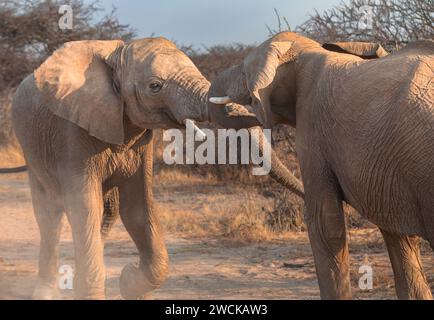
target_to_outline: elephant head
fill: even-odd
[[[113,144],[122,144],[124,140],[124,116],[128,117],[133,124],[143,129],[181,127],[186,119],[201,121],[208,120],[206,99],[209,87],[209,83],[202,75],[190,59],[171,42],[163,38],[146,38],[126,44],[121,41],[79,41],[67,43],[42,64],[34,73],[37,87],[43,92],[42,96],[47,98],[42,102],[56,115],[72,122],[84,129],[91,135],[103,141]]]
[[[327,43],[321,46],[316,42],[291,32],[283,32],[266,41],[250,53],[241,64],[229,68],[222,72],[212,83],[209,94],[209,116],[212,121],[224,127],[241,128],[261,125],[265,128],[270,128],[277,123],[285,123],[296,127],[296,72],[294,63],[305,51],[314,50],[325,50],[344,53],[366,59],[378,58],[388,54],[379,44],[356,42]],[[272,169],[270,175],[297,194],[302,195],[301,183],[285,169],[277,157],[272,153]],[[235,118],[230,117],[234,104],[251,105],[253,109],[254,114],[248,112],[249,107],[244,109],[244,116]],[[238,111],[243,108],[238,106]]]
[[[270,128],[277,123],[286,123],[296,127],[296,72],[303,72],[295,69],[295,63],[303,54],[309,51],[327,50],[359,57],[365,59],[372,59],[386,56],[387,52],[378,44],[358,42],[349,42],[327,43],[322,46],[314,41],[291,32],[282,32],[271,38],[249,53],[242,63],[225,70],[213,82],[210,89],[209,111],[211,120],[223,125],[227,123],[226,119],[227,109],[226,105],[230,103],[251,104],[258,121],[265,128]],[[253,119],[248,120],[253,123]]]

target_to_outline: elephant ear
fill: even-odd
[[[335,43],[324,43],[323,48],[330,51],[355,55],[364,59],[374,59],[383,57],[388,55],[388,53],[381,45],[376,43],[358,42],[337,42]]]
[[[246,76],[248,90],[249,90],[252,97],[252,104],[257,117],[264,127],[270,127],[271,116],[269,108],[264,108],[264,103],[261,91],[271,85],[275,77],[278,67],[283,64],[293,60],[294,56],[291,49],[293,44],[293,41],[269,41],[260,46],[249,54],[244,61],[244,72]]]
[[[114,89],[112,71],[105,58],[124,45],[122,41],[78,41],[67,43],[62,47],[54,52],[34,73],[37,87],[41,90],[44,104],[52,112],[56,115],[75,124],[84,129],[91,135],[102,141],[113,144],[122,144],[124,140],[123,115],[123,102],[119,95]]]

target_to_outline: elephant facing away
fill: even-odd
[[[291,32],[283,32],[268,40],[251,52],[242,63],[221,73],[211,85],[209,110],[211,119],[224,111],[226,103],[250,104],[260,122],[267,129],[278,123],[285,123],[296,127],[296,150],[299,158],[305,191],[306,218],[322,299],[351,299],[348,245],[342,203],[347,202],[380,228],[388,250],[394,273],[398,299],[433,299],[421,265],[418,236],[428,240],[434,249],[434,173],[432,166],[434,159],[434,84],[434,42],[428,40],[415,42],[388,56],[379,46],[354,44],[330,44],[322,46],[314,41]]]
[[[153,206],[152,181],[152,128],[183,128],[185,120],[208,121],[208,92],[210,85],[188,57],[171,42],[163,38],[148,38],[126,43],[119,41],[79,41],[67,43],[58,50],[20,84],[14,97],[12,108],[12,119],[15,132],[22,148],[28,169],[35,215],[40,231],[39,275],[33,298],[48,299],[56,297],[58,256],[57,250],[61,229],[62,216],[66,215],[72,228],[75,256],[74,295],[79,299],[104,299],[104,283],[103,242],[118,212],[125,227],[138,249],[140,260],[138,264],[128,264],[122,271],[119,282],[122,296],[128,299],[142,298],[161,284],[166,277],[168,269],[168,257],[156,211]],[[303,196],[303,187],[272,152],[271,174],[284,184],[292,187],[299,196]],[[227,113],[223,116],[229,121],[241,119],[250,123],[256,115]]]

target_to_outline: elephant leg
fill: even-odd
[[[103,206],[102,187],[100,182],[95,179],[87,178],[82,181],[67,183],[63,186],[67,216],[71,225],[74,245],[75,259],[75,264],[74,291],[76,299],[105,299],[104,289],[105,275],[103,256],[103,244],[101,236],[101,224],[103,212]],[[70,178],[62,180],[65,181],[72,180]]]
[[[101,226],[101,233],[103,241],[107,238],[109,234],[119,215],[119,194],[117,188],[113,188],[108,191],[104,198],[104,209],[103,218]]]
[[[120,289],[122,296],[126,299],[131,299],[146,298],[147,293],[159,287],[166,277],[168,272],[168,256],[163,237],[161,228],[156,211],[153,206],[152,179],[152,147],[147,147],[143,161],[143,169],[124,183],[119,186],[120,200],[120,216],[125,227],[135,244],[138,250],[140,258],[139,264],[128,264],[122,271],[120,278]]]
[[[58,298],[57,278],[58,274],[58,245],[62,228],[63,208],[57,201],[48,195],[46,191],[33,174],[29,171],[29,179],[31,187],[32,199],[35,217],[40,231],[40,243],[38,281],[33,293],[32,298],[36,300],[49,300]]]
[[[432,295],[425,274],[422,267],[419,244],[420,246],[420,240],[418,236],[407,236],[389,232],[380,229],[386,244],[391,262],[395,280],[395,287],[398,298],[404,300],[410,299],[423,300],[432,300]]]
[[[305,170],[302,166],[303,178],[305,184],[306,200],[306,221],[311,245],[314,257],[317,275],[322,299],[351,299],[351,292],[349,272],[349,255],[344,216],[342,205],[342,198],[340,194],[338,184],[333,174],[329,172],[327,168],[318,168],[315,170]]]

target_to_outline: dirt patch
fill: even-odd
[[[155,189],[156,198],[163,222],[168,230],[166,237],[170,258],[170,271],[168,279],[152,296],[156,299],[319,299],[319,293],[310,246],[305,232],[291,232],[276,234],[268,233],[266,239],[255,238],[251,241],[239,241],[226,231],[224,221],[232,215],[236,218],[240,213],[245,214],[250,210],[254,212],[270,205],[274,202],[253,190],[199,180],[188,185],[176,184],[175,180],[158,184]],[[0,206],[1,210],[0,239],[0,299],[29,299],[36,281],[39,235],[31,207],[30,192],[25,173],[12,176],[0,176]],[[350,231],[351,270],[353,291],[356,299],[395,299],[392,271],[380,234],[374,227]],[[137,251],[122,225],[119,221],[114,227],[106,244],[105,259],[107,270],[107,298],[119,300],[118,278],[124,265],[138,260]],[[69,226],[65,223],[60,246],[60,263],[74,266],[72,241]],[[359,267],[367,261],[374,269],[374,289],[369,291],[358,290]],[[434,260],[429,249],[424,246],[423,261],[431,283]],[[62,291],[62,299],[72,299],[72,291]]]

